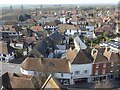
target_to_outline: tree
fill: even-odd
[[[107,42],[111,40],[110,39],[109,37],[105,37],[105,39]]]
[[[98,40],[99,44],[102,40],[103,42],[104,37],[102,35],[98,35],[97,39],[98,37]]]
[[[107,32],[105,32],[104,31],[103,36],[105,40],[105,41],[109,41],[111,39],[107,36],[109,36]]]
[[[96,39],[93,39],[93,43],[95,44],[99,44],[98,38],[94,38]]]
[[[27,19],[31,18],[31,15],[27,14],[24,14],[24,15],[26,18]]]
[[[25,21],[26,20],[24,16],[25,15],[20,15],[19,17],[19,21]]]
[[[24,21],[32,17],[30,16],[32,15],[26,14],[22,15],[19,16],[19,21]]]

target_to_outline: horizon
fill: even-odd
[[[41,0],[33,0],[35,1],[29,0],[30,1],[26,0],[23,0],[25,1],[19,0],[20,1],[16,0],[3,0],[0,2],[1,6],[2,4],[5,5],[12,5],[10,4],[15,5],[19,5],[23,4],[27,5],[32,4],[42,4],[47,5],[52,4],[52,5],[56,4],[54,5],[61,4],[81,4],[79,5],[84,4],[118,4],[119,2],[119,0],[107,0],[103,1],[99,0],[51,0],[51,2],[48,1],[50,0],[43,0],[45,1]]]

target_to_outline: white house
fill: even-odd
[[[66,74],[67,73],[56,73],[55,76],[57,78],[65,85],[70,85],[68,84],[72,85],[77,84],[83,82],[91,82],[92,68],[92,61],[88,58],[84,52],[84,50],[82,51],[80,50],[78,51],[74,49],[75,50],[69,49],[66,54],[66,58],[70,60],[71,64],[71,72]]]
[[[79,27],[76,25],[62,24],[60,24],[59,27],[60,32],[61,32],[68,36],[81,35],[81,31]]]
[[[74,30],[76,29],[72,30],[67,30],[65,31],[65,35],[70,36],[74,36],[75,34],[80,35],[81,35],[81,31],[79,30]]]
[[[60,20],[61,23],[65,24],[66,22],[66,18],[65,17],[61,17],[57,19]]]
[[[65,85],[72,85],[82,82],[91,82],[92,68],[92,64],[71,64],[71,72],[69,73],[56,73],[55,76],[57,78]]]
[[[54,31],[58,29],[58,27],[55,22],[45,22],[44,29],[52,31]]]
[[[8,45],[7,44],[7,43],[0,41],[0,61],[4,62],[8,62],[13,59],[14,59],[16,54],[15,53],[14,49]]]
[[[1,28],[0,33],[2,33],[2,36],[5,37],[9,37],[10,36],[10,37],[17,36],[18,36],[18,34],[15,29],[12,25],[3,25],[5,26],[1,26],[0,28],[0,30]],[[8,36],[8,35],[9,35],[9,36]]]

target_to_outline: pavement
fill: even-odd
[[[73,89],[74,87],[75,89],[76,90],[77,89],[86,89],[84,90],[91,89],[101,89],[101,90],[105,89],[106,90],[108,87],[108,90],[112,90],[110,89],[115,90],[120,90],[120,80],[112,80],[108,81],[103,81],[92,83],[81,83],[76,85],[72,85],[66,86],[71,90],[71,89],[75,90]]]

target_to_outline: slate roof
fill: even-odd
[[[53,33],[48,37],[55,43],[53,44],[58,44],[59,43],[63,40],[64,36],[64,35],[61,34],[57,31]]]
[[[39,41],[37,45],[35,47],[40,53],[44,55],[45,53],[46,55],[47,47],[48,46],[46,41],[44,40],[40,40],[42,41]]]
[[[66,45],[54,45],[53,49],[54,48],[56,50],[66,50]]]

